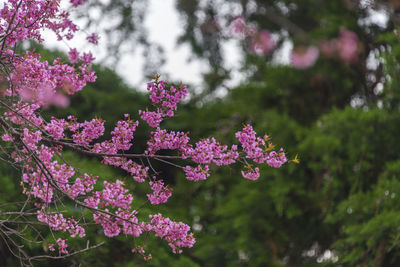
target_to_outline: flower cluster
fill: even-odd
[[[245,153],[247,159],[251,159],[257,163],[262,163],[266,162],[269,166],[273,167],[278,168],[282,165],[288,161],[282,147],[278,153],[273,150],[275,146],[267,140],[271,139],[266,135],[262,138],[257,136],[251,125],[246,125],[242,130],[236,133],[236,136],[241,144]],[[246,172],[242,171],[243,177],[254,180],[259,177],[259,169],[257,168],[254,169],[248,168],[250,170]]]
[[[59,248],[59,254],[68,254],[68,250],[66,249],[68,246],[69,245],[65,242],[69,239],[64,239],[58,238],[56,241]]]
[[[206,178],[210,176],[209,172],[209,168],[208,165],[203,166],[199,165],[198,166],[194,168],[190,166],[186,166],[184,169],[185,173],[187,179],[193,181],[206,180]]]
[[[60,106],[66,106],[68,102],[67,94],[73,94],[83,88],[87,82],[94,82],[96,78],[94,71],[90,69],[90,63],[82,65],[77,69],[67,64],[63,64],[58,57],[51,65],[46,61],[41,61],[41,55],[27,52],[23,60],[15,63],[13,71],[10,76],[10,81],[14,86],[7,91],[8,96],[12,96],[18,93],[24,101],[32,102],[44,107],[46,107],[52,104]]]
[[[250,165],[244,167],[249,170],[245,171],[241,171],[242,176],[250,180],[256,180],[260,177],[259,168],[257,167],[253,169],[252,169]]]
[[[87,39],[89,43],[91,43],[95,45],[99,45],[98,44],[100,37],[97,35],[99,34],[93,33],[89,35],[88,35],[86,39]]]
[[[179,132],[171,131],[168,132],[167,130],[157,127],[156,131],[151,132],[151,138],[147,143],[148,149],[144,152],[151,155],[155,155],[156,152],[163,149],[178,150],[185,155],[190,148],[191,150],[191,145],[188,144],[189,140],[188,133]]]
[[[164,182],[160,180],[156,181],[150,181],[149,184],[150,185],[153,192],[152,194],[147,194],[147,196],[151,204],[156,205],[156,204],[165,203],[172,194],[172,189],[167,187],[168,186],[164,186]],[[155,177],[152,178],[155,179]]]
[[[174,253],[182,253],[182,247],[191,247],[195,244],[195,240],[192,233],[189,234],[190,228],[189,226],[181,222],[173,222],[168,218],[164,218],[160,213],[155,215],[150,215],[151,220],[150,225],[150,230],[155,232],[155,236],[161,237],[161,238],[166,240],[172,249]]]
[[[19,41],[24,41],[29,39],[33,39],[41,42],[43,41],[42,34],[42,29],[49,29],[56,33],[59,40],[64,38],[68,39],[72,39],[78,28],[69,18],[69,13],[60,9],[59,1],[37,0],[25,1],[13,0],[3,1],[3,6],[0,10],[0,36],[8,36],[4,40],[8,46],[12,47]]]
[[[150,93],[150,98],[153,104],[157,107],[155,112],[153,111],[145,111],[139,110],[139,114],[143,120],[144,120],[152,127],[157,127],[165,117],[173,117],[174,113],[177,109],[177,104],[183,100],[187,96],[188,92],[187,88],[181,84],[179,87],[170,86],[164,81],[159,81],[158,78],[160,77],[156,77],[154,81],[147,84],[147,89]]]
[[[39,210],[37,215],[38,221],[46,223],[50,226],[52,230],[57,231],[61,231],[65,232],[68,231],[71,235],[71,237],[80,236],[78,237],[83,237],[85,236],[85,232],[84,228],[79,225],[78,224],[73,218],[65,219],[62,214],[58,214],[52,215],[46,214],[43,210]]]

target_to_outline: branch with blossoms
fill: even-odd
[[[69,14],[60,8],[60,1],[48,1],[42,0],[18,1],[8,0],[0,10],[0,34],[2,42],[0,57],[3,66],[1,77],[5,84],[0,102],[2,112],[0,116],[1,159],[21,170],[21,186],[26,198],[25,202],[11,205],[18,211],[0,211],[0,236],[14,255],[24,264],[31,265],[32,261],[44,258],[58,259],[84,252],[101,244],[72,251],[69,247],[68,239],[85,238],[87,230],[94,227],[101,228],[104,235],[111,238],[122,234],[145,240],[150,233],[166,241],[174,253],[181,253],[183,248],[194,246],[195,238],[188,225],[182,222],[177,222],[158,213],[155,205],[165,203],[172,196],[172,190],[152,166],[151,161],[156,160],[181,169],[188,180],[195,181],[206,180],[210,175],[210,165],[225,166],[237,163],[243,165],[242,177],[255,181],[260,175],[258,165],[266,164],[277,169],[288,161],[282,148],[276,151],[268,136],[259,137],[250,125],[246,125],[235,134],[239,143],[230,146],[222,144],[212,137],[192,143],[188,132],[172,131],[160,127],[164,119],[174,117],[179,103],[187,97],[188,91],[184,85],[176,86],[170,85],[157,76],[146,85],[154,108],[139,111],[138,116],[152,128],[146,149],[140,154],[129,153],[134,143],[134,134],[139,124],[134,115],[125,114],[117,123],[109,140],[98,141],[105,133],[105,121],[98,118],[82,122],[77,117],[53,118],[47,123],[39,113],[51,105],[68,106],[68,96],[80,91],[89,82],[95,81],[96,76],[91,67],[94,58],[91,53],[80,54],[75,48],[69,51],[69,63],[65,63],[59,58],[50,63],[42,59],[39,54],[30,51],[18,56],[13,49],[17,43],[30,39],[42,42],[41,29],[51,29],[60,40],[71,40],[78,28],[69,18]],[[100,178],[89,173],[81,173],[61,156],[68,149],[87,156],[99,158],[101,163],[124,170],[133,179],[128,183],[148,183],[147,204],[154,205],[155,213],[144,219],[139,219],[142,206],[133,205],[133,195],[122,180],[98,182]],[[47,238],[41,235],[40,226],[50,229],[52,240],[48,245],[49,255],[30,256],[18,242],[44,243]],[[134,242],[132,251],[141,255],[148,261],[151,257],[142,246]],[[75,218],[67,211],[59,209],[71,203],[81,209]],[[32,240],[26,237],[20,224],[37,234]],[[88,41],[96,44],[99,38],[90,34]],[[170,155],[160,155],[161,149],[170,151]],[[85,1],[70,1],[75,7]]]

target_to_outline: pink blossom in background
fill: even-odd
[[[351,31],[345,30],[340,32],[337,44],[338,53],[341,60],[347,63],[356,63],[358,59],[358,39],[357,35],[353,32]]]
[[[244,34],[246,26],[246,23],[243,17],[242,16],[238,16],[231,22],[230,27],[230,31],[232,35],[238,35],[240,36]]]
[[[242,38],[243,38],[255,35],[257,31],[256,32],[256,28],[252,25],[247,24],[247,23],[244,17],[242,16],[237,16],[230,24],[229,28],[230,32],[230,33],[233,37]]]
[[[21,88],[20,94],[21,98],[25,101],[38,103],[45,107],[45,108],[51,105],[59,106],[60,107],[64,107],[68,106],[69,102],[69,101],[68,97],[59,92],[55,90],[49,85],[44,85],[39,89],[41,90],[33,90],[29,87],[25,87]]]
[[[310,47],[298,47],[294,49],[293,50],[291,54],[291,65],[296,68],[301,69],[309,68],[310,67],[315,64],[316,61],[319,55],[319,51],[317,47],[313,46],[308,46]]]
[[[65,95],[61,93],[57,92],[52,96],[50,103],[49,101],[49,104],[53,104],[54,106],[63,107],[67,107],[69,104],[69,98]]]
[[[358,36],[353,32],[348,30],[344,30],[340,32],[339,37],[329,40],[322,41],[319,46],[322,55],[328,58],[334,57],[335,56],[339,56],[340,60],[346,63],[353,64],[358,61],[358,55],[359,51],[358,44]]]
[[[250,49],[253,53],[261,55],[266,55],[268,54],[275,48],[276,44],[271,35],[269,31],[265,30],[261,30],[254,36],[253,37],[250,43]]]

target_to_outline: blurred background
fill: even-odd
[[[78,115],[82,121],[101,116],[107,121],[108,131],[125,112],[138,119],[137,110],[150,104],[145,94],[146,83],[156,72],[172,83],[187,83],[191,97],[181,106],[176,117],[165,122],[162,127],[173,130],[190,131],[193,139],[214,136],[228,145],[235,141],[234,134],[245,123],[252,123],[258,133],[270,135],[277,147],[284,147],[289,159],[299,154],[300,164],[288,164],[279,169],[261,168],[261,177],[256,182],[241,178],[239,166],[212,169],[212,175],[205,181],[195,183],[186,180],[180,171],[161,164],[155,165],[175,191],[168,202],[158,207],[164,215],[191,225],[197,240],[195,246],[179,255],[173,254],[165,242],[150,238],[145,244],[153,259],[148,262],[130,252],[132,240],[124,236],[111,239],[105,238],[99,230],[88,233],[91,242],[107,241],[103,247],[60,261],[40,261],[37,266],[343,266],[400,266],[400,16],[400,1],[348,0],[164,0],[120,0],[106,1],[88,0],[84,6],[74,10],[85,35],[96,31],[100,36],[99,47],[90,47],[81,42],[43,47],[31,43],[49,60],[59,56],[67,59],[65,52],[72,47],[95,50],[97,59],[97,81],[72,98],[70,106],[64,109],[52,108],[42,113],[57,116]],[[135,183],[121,171],[98,164],[97,160],[71,153],[65,157],[81,170],[113,179],[124,179],[134,193],[134,201],[139,205],[144,202],[147,189]],[[23,199],[17,173],[1,162],[0,202]],[[0,240],[0,266],[20,266],[18,262]],[[149,128],[142,124],[135,136],[134,151],[143,151]],[[42,254],[45,249],[34,244],[26,244],[32,254]],[[72,240],[71,247],[85,246],[84,241]],[[148,205],[143,214],[153,212]]]

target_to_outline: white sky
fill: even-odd
[[[176,40],[183,29],[179,20],[178,14],[175,8],[175,0],[150,0],[149,9],[149,13],[146,18],[145,25],[149,31],[149,41],[161,45],[164,49],[166,57],[166,63],[163,69],[158,70],[160,74],[167,73],[172,79],[184,82],[190,82],[200,86],[201,80],[201,72],[207,71],[207,66],[204,62],[196,61],[187,62],[190,55],[190,48],[186,45],[176,46]],[[141,69],[144,58],[140,55],[142,51],[136,51],[135,55],[124,56],[117,69],[118,73],[122,75],[130,85],[139,85],[143,80],[143,73]]]

